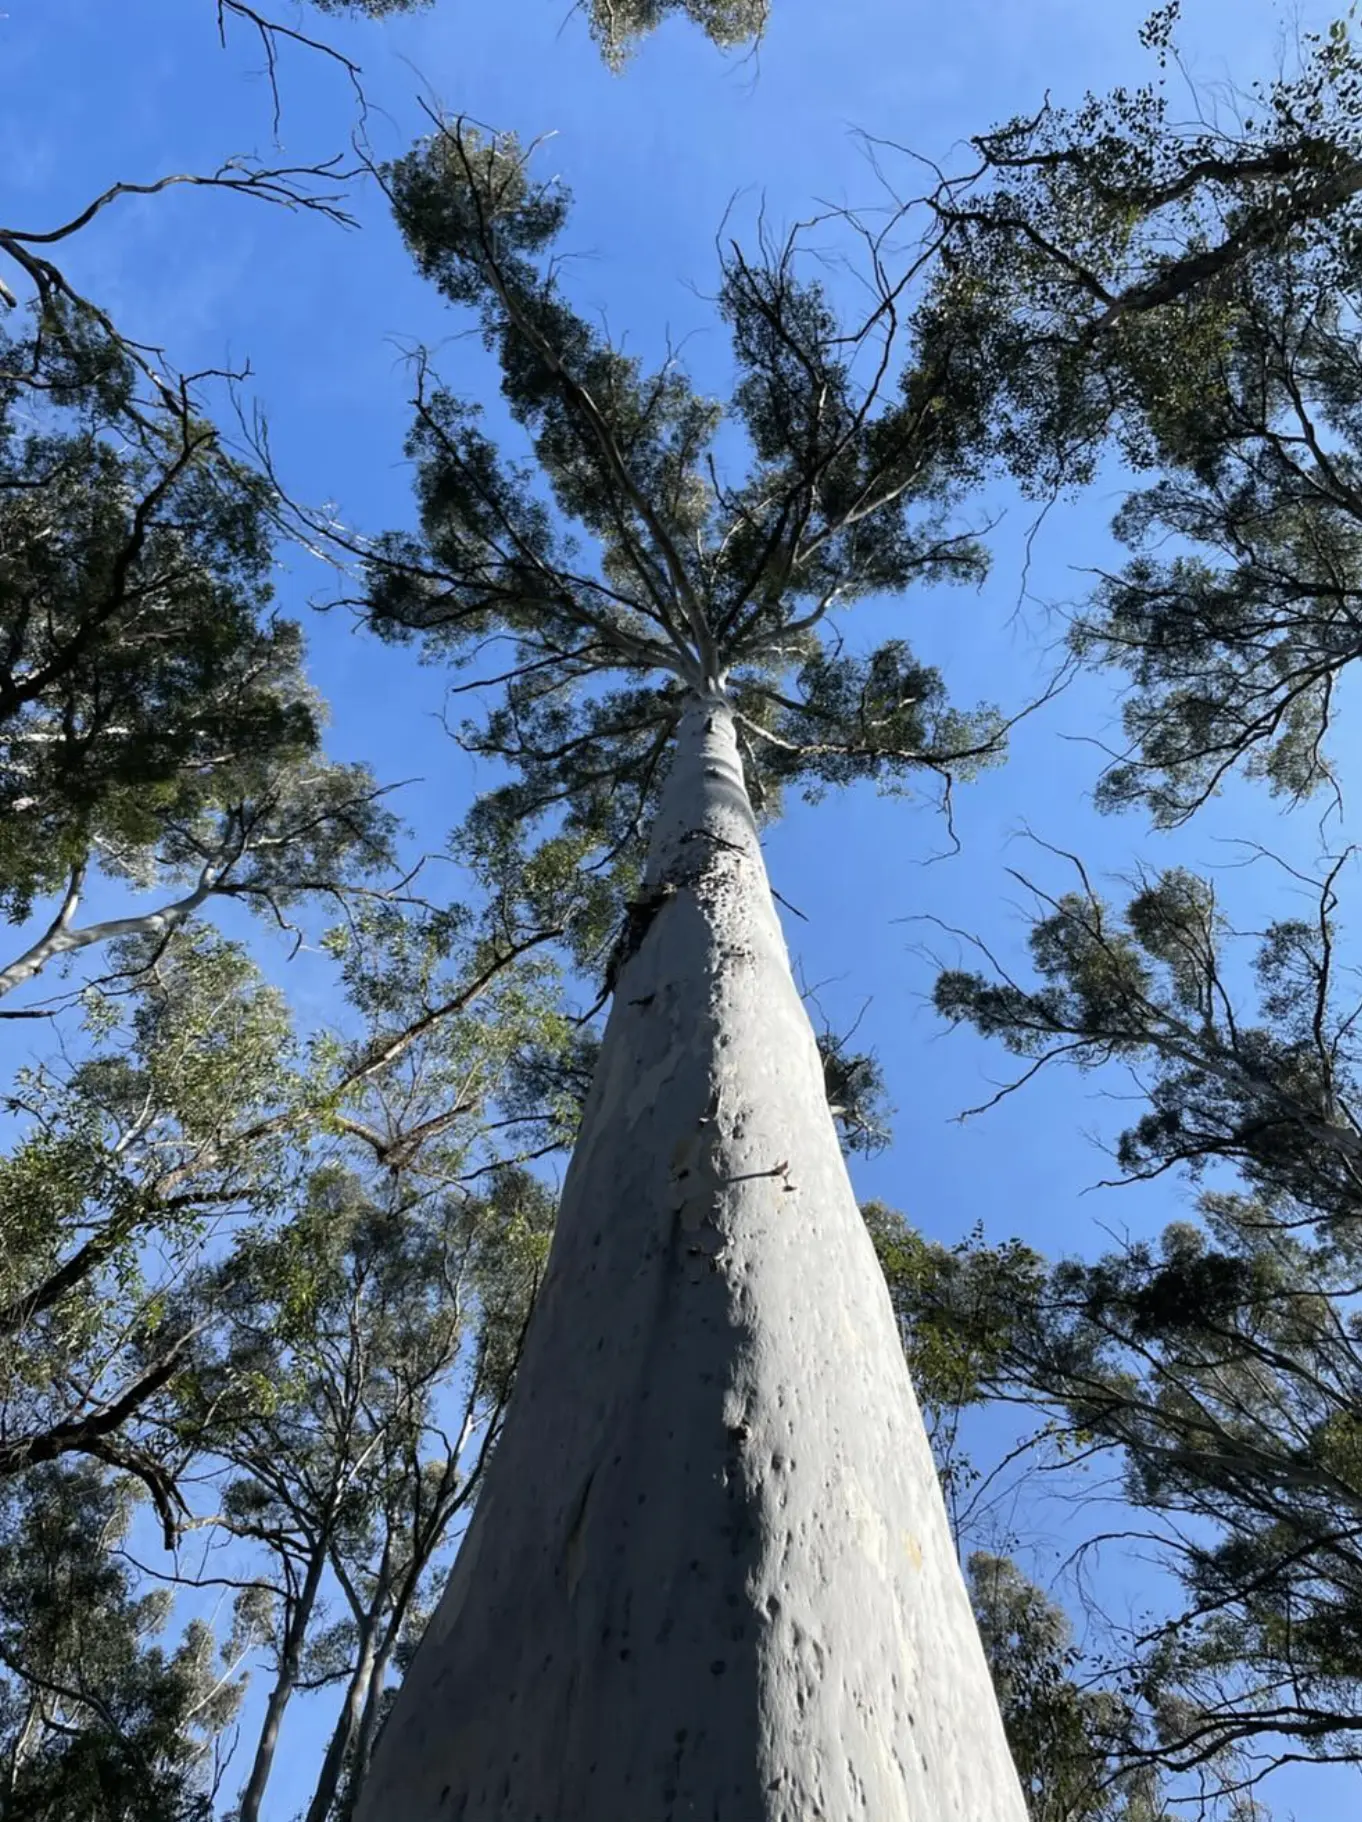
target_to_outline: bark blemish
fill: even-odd
[[[573,1519],[569,1529],[565,1547],[564,1556],[568,1594],[570,1598],[574,1595],[586,1565],[586,1552],[584,1534],[587,1504],[595,1475],[594,1468],[588,1475],[578,1498]]]

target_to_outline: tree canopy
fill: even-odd
[[[194,1623],[173,1652],[153,1642],[169,1616],[170,1590],[138,1595],[112,1551],[126,1534],[131,1514],[127,1492],[89,1468],[50,1464],[35,1469],[22,1483],[4,1482],[0,1523],[0,1803],[7,1818],[46,1822],[79,1815],[110,1822],[205,1822],[213,1811],[223,1734],[239,1705],[243,1684],[230,1670],[219,1674],[210,1628]]]
[[[1128,1641],[1158,1738],[1152,1754],[1176,1770],[1196,1770],[1234,1752],[1246,1783],[1290,1757],[1353,1760],[1360,1668],[1348,1642],[1356,1632],[1356,1413],[1359,1384],[1356,996],[1337,960],[1339,861],[1320,889],[1316,917],[1280,920],[1254,939],[1237,937],[1210,884],[1181,871],[1151,877],[1119,913],[1080,879],[1074,892],[1041,895],[1031,938],[1035,985],[995,971],[942,973],[935,992],[940,1010],[1000,1040],[1034,1068],[1061,1061],[1088,1071],[1119,1063],[1132,1071],[1148,1108],[1121,1137],[1115,1159],[1126,1180],[1182,1170],[1200,1185],[1197,1220],[1172,1222],[1158,1240],[1133,1240],[1093,1264],[1070,1260],[982,1301],[999,1270],[987,1251],[963,1263],[941,1258],[923,1301],[932,1323],[991,1335],[986,1379],[1002,1398],[1033,1401],[1074,1438],[1117,1457],[1134,1514],[1132,1535],[1148,1538],[1183,1587],[1184,1605]],[[1245,1005],[1235,953],[1251,941],[1257,1004]]]
[[[1044,497],[1089,479],[1110,450],[1148,484],[1130,493],[1113,529],[1133,555],[1075,615],[1071,640],[1084,661],[1127,673],[1126,750],[1112,756],[1099,799],[1110,807],[1141,802],[1161,825],[1181,822],[1239,765],[1294,800],[1331,781],[1327,736],[1341,675],[1356,656],[1358,374],[1356,360],[1362,70],[1345,21],[1304,37],[1300,72],[1256,85],[1242,106],[1186,127],[1163,79],[1016,120],[973,140],[978,166],[933,194],[944,259],[921,325],[928,348],[944,343],[971,376],[980,449]],[[1167,63],[1179,8],[1168,5],[1151,19],[1145,41]]]
[[[567,193],[534,179],[531,154],[513,138],[451,121],[386,173],[394,212],[420,268],[453,304],[474,311],[501,368],[503,395],[533,454],[533,467],[501,454],[481,426],[479,407],[447,390],[420,360],[409,452],[416,464],[422,535],[390,533],[368,553],[368,615],[385,638],[415,639],[455,663],[494,644],[506,652],[503,703],[460,735],[469,750],[509,763],[515,780],[484,795],[464,835],[469,854],[505,872],[509,844],[550,814],[558,820],[535,868],[589,865],[602,890],[584,898],[573,926],[579,963],[600,954],[603,910],[629,896],[668,750],[687,692],[724,686],[735,704],[753,801],[770,814],[790,784],[811,794],[864,777],[894,788],[917,775],[963,776],[1000,754],[1004,728],[996,712],[952,709],[938,673],[918,663],[902,637],[857,654],[829,635],[830,617],[866,595],[983,573],[979,544],[950,520],[960,481],[939,426],[948,382],[943,371],[895,365],[900,328],[895,293],[888,287],[861,322],[841,323],[817,277],[803,274],[797,236],[752,261],[736,248],[723,261],[718,310],[731,335],[736,378],[728,404],[698,394],[675,355],[654,368],[621,350],[571,305],[553,249],[567,218]],[[732,473],[735,431],[746,471]]]

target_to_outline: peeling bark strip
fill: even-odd
[[[686,714],[651,843],[647,887],[674,886],[625,961],[505,1432],[451,1579],[380,1739],[356,1822],[1026,1822],[1023,1806],[879,1268],[850,1187],[823,1094],[821,1065],[771,902],[728,709],[712,698]]]

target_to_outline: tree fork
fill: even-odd
[[[623,967],[503,1438],[453,1573],[377,1746],[356,1822],[709,1822],[1024,1822],[1025,1813],[879,1266],[851,1189],[824,1096],[822,1067],[772,904],[728,706],[717,696],[694,700],[683,719],[650,847],[644,892],[675,883]]]

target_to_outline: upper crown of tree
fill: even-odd
[[[458,122],[444,124],[386,173],[395,214],[420,266],[452,303],[477,309],[510,412],[531,442],[534,467],[505,459],[481,424],[479,409],[446,390],[421,362],[409,450],[417,465],[422,535],[388,534],[369,554],[368,613],[389,637],[420,637],[464,663],[496,642],[511,647],[502,706],[462,736],[474,749],[514,761],[521,777],[482,805],[478,819],[523,822],[559,804],[584,848],[624,854],[645,819],[670,735],[686,698],[723,694],[735,711],[757,806],[793,780],[811,790],[868,776],[891,783],[925,767],[946,775],[993,757],[1002,737],[996,715],[951,711],[940,678],[896,638],[865,655],[849,654],[829,626],[832,613],[865,596],[984,572],[979,544],[948,524],[959,475],[950,435],[950,362],[901,363],[900,295],[871,248],[873,303],[860,322],[843,325],[823,284],[806,277],[798,232],[752,261],[733,245],[723,254],[717,308],[731,335],[736,376],[727,405],[700,393],[673,354],[654,369],[610,340],[569,302],[555,245],[567,220],[567,192],[532,179],[529,154],[513,139]]]

